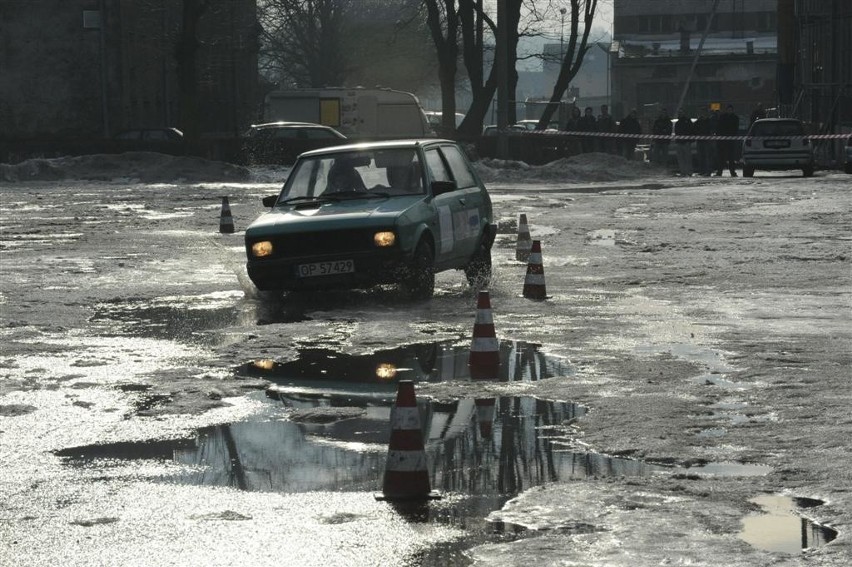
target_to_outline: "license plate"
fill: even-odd
[[[769,148],[786,148],[790,146],[790,140],[773,140],[771,139],[764,142],[764,147]]]
[[[337,261],[321,262],[297,265],[297,273],[299,277],[304,277],[325,276],[350,273],[355,272],[353,260],[341,260]]]

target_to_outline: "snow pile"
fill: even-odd
[[[602,153],[587,153],[557,160],[541,166],[533,166],[517,161],[490,159],[484,159],[474,163],[475,168],[484,182],[541,181],[555,181],[602,182],[641,178],[660,174],[650,163],[635,161],[629,161],[620,156]]]
[[[121,154],[99,154],[70,157],[30,159],[16,165],[0,164],[0,182],[75,180],[108,181],[132,181],[144,183],[249,182],[279,183],[286,179],[290,166],[258,166],[246,167],[189,156],[174,156],[151,152],[130,152]],[[533,166],[520,161],[485,159],[474,162],[474,166],[484,182],[534,182],[538,181],[581,182],[604,182],[647,177],[658,173],[649,163],[626,160],[618,155],[599,153],[588,153],[565,158],[540,166]]]
[[[217,181],[246,181],[251,179],[251,171],[247,168],[223,162],[212,161],[197,157],[183,156],[174,156],[151,152],[129,152],[122,154],[100,154],[46,159],[42,158],[31,159],[15,165],[0,164],[0,181],[16,182],[21,181],[47,181],[71,179],[103,181],[127,179],[144,183],[175,183]]]

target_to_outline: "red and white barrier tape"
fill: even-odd
[[[847,139],[851,134],[829,134],[794,136],[731,136],[703,135],[699,136],[693,135],[682,136],[674,135],[634,134],[595,132],[540,130],[531,130],[527,132],[520,132],[516,130],[506,130],[507,133],[515,135],[522,134],[557,136],[588,137],[618,138],[677,141],[729,141],[758,140],[766,138],[779,139],[798,139],[805,138],[813,140]]]

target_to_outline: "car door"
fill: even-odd
[[[440,263],[461,263],[473,255],[478,243],[480,220],[481,195],[477,181],[467,168],[467,162],[456,146],[446,145],[427,149],[425,155],[431,181],[452,181],[456,183],[456,190],[434,197],[434,204],[438,211],[439,231],[437,238],[436,260]]]

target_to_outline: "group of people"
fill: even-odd
[[[596,118],[593,107],[586,107],[583,113],[575,106],[567,124],[567,131],[633,134],[642,134],[642,129],[635,109],[618,123],[609,112],[608,105],[604,104],[600,108],[600,114]],[[638,138],[626,138],[622,139],[590,136],[581,138],[582,152],[589,152],[598,151],[608,153],[618,153],[627,159],[633,159]]]
[[[715,136],[736,137],[739,132],[739,117],[735,114],[733,105],[728,104],[723,112],[715,111],[711,113],[704,111],[694,120],[685,109],[680,109],[672,131],[672,122],[666,109],[662,109],[652,126],[652,134],[669,137],[673,132],[676,137],[683,136]],[[696,156],[697,174],[710,177],[714,169],[717,176],[721,176],[724,169],[728,169],[731,176],[736,177],[737,141],[734,139],[718,140],[698,140],[696,142]],[[693,173],[692,140],[683,139],[675,141],[675,151],[679,174],[690,177]],[[669,139],[653,139],[651,161],[664,165],[669,161]]]
[[[703,111],[695,119],[684,109],[679,110],[676,121],[672,121],[666,109],[662,109],[651,125],[651,135],[666,137],[652,139],[650,161],[665,166],[669,165],[670,137],[675,134],[674,151],[680,175],[690,176],[694,173],[705,176],[721,176],[726,168],[732,177],[737,177],[736,166],[740,120],[732,104],[727,104],[723,111]],[[636,109],[631,110],[621,121],[616,122],[609,112],[608,105],[600,106],[600,114],[595,116],[593,107],[586,107],[583,113],[575,106],[567,124],[567,131],[582,132],[613,133],[639,135],[643,133]],[[583,152],[619,153],[628,160],[634,159],[635,147],[641,138],[625,137],[583,136],[579,143]],[[763,104],[758,104],[750,116],[751,122],[767,116]],[[676,139],[681,136],[731,137],[730,139],[710,140],[700,140]],[[696,148],[694,159],[692,148],[693,142]]]

